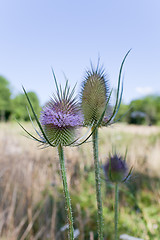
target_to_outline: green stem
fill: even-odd
[[[99,164],[98,149],[98,127],[94,132],[92,136],[93,140],[93,147],[94,159],[95,173],[96,191],[97,205],[98,211],[97,216],[98,214],[98,240],[103,240],[103,217],[102,204],[101,191],[101,187],[100,170]]]
[[[119,194],[119,188],[118,183],[115,183],[115,240],[118,240],[118,208]]]
[[[71,203],[68,187],[66,173],[64,157],[63,148],[61,144],[59,144],[58,147],[58,151],[60,163],[62,179],[63,183],[63,187],[65,199],[66,209],[68,221],[69,227],[69,240],[73,240],[74,238],[74,234],[73,221],[72,212]]]

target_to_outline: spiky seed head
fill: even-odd
[[[57,144],[63,144],[61,145],[66,146],[68,145],[75,140],[75,131],[78,126],[82,125],[83,119],[81,114],[80,113],[78,104],[75,98],[71,97],[73,96],[73,90],[70,94],[70,89],[68,86],[68,81],[63,91],[64,92],[57,92],[57,96],[51,99],[42,110],[40,117],[40,121],[47,136],[50,142],[55,146],[59,145]]]
[[[91,65],[91,70],[87,70],[82,84],[81,95],[81,104],[82,112],[84,116],[84,123],[85,125],[89,125],[96,124],[101,116],[104,110],[109,92],[108,81],[106,78],[106,75],[103,68],[99,68],[99,62],[96,69]]]
[[[107,162],[104,166],[104,172],[106,177],[109,181],[117,183],[122,182],[127,178],[128,172],[128,168],[126,162],[122,157],[117,155],[118,154],[114,154],[114,155],[109,157]]]

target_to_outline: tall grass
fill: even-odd
[[[65,218],[63,193],[59,168],[59,163],[56,150],[50,148],[41,150],[37,148],[37,143],[33,142],[22,136],[23,132],[16,124],[10,123],[8,124],[0,123],[0,239],[6,240],[41,239],[66,239],[67,231],[62,229],[65,224]],[[124,154],[126,146],[128,146],[128,153],[127,158],[130,165],[134,165],[134,173],[128,183],[122,187],[120,184],[120,209],[121,213],[120,218],[120,233],[125,233],[142,238],[158,240],[159,236],[160,219],[159,215],[160,209],[160,147],[160,128],[156,127],[130,126],[120,125],[105,129],[99,131],[100,153],[100,161],[104,163],[114,144],[120,153]],[[74,148],[65,148],[68,181],[72,199],[73,213],[75,220],[74,228],[79,229],[80,233],[78,239],[82,240],[87,239],[97,239],[96,230],[96,205],[94,181],[94,168],[92,158],[92,147],[91,143],[86,143],[82,147]],[[112,234],[114,230],[113,215],[113,206],[112,197],[114,189],[111,184],[103,182],[102,189],[104,212],[104,220],[105,236],[108,240],[113,238]],[[32,129],[29,123],[26,128]]]

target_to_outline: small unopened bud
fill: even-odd
[[[116,154],[112,155],[114,156],[110,156],[107,162],[104,166],[104,172],[107,180],[117,183],[126,181],[130,175],[131,173],[132,167],[129,172],[128,167],[126,163],[125,159],[124,159]]]

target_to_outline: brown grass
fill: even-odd
[[[61,186],[61,178],[59,172],[59,164],[56,149],[47,148],[42,150],[38,148],[37,143],[23,136],[23,132],[17,124],[13,123],[6,124],[0,122],[0,234],[1,238],[13,240],[21,236],[19,239],[24,240],[28,235],[28,239],[47,239],[48,234],[54,240],[56,228],[56,200],[53,204],[52,209],[52,217],[48,216],[48,212],[44,213],[45,217],[45,223],[42,221],[40,229],[35,232],[32,228],[41,213],[41,208],[36,208],[37,204],[46,205],[46,210],[49,203],[49,195],[44,193],[44,189],[49,189],[57,200],[58,197],[57,186]],[[124,154],[127,146],[128,148],[128,160],[130,165],[134,165],[134,169],[138,170],[139,172],[153,176],[159,176],[160,168],[160,127],[135,126],[131,126],[119,124],[105,129],[101,129],[99,134],[100,150],[100,161],[105,162],[109,153],[115,145],[118,153]],[[83,171],[85,167],[93,165],[92,156],[92,148],[91,143],[85,143],[82,147],[65,149],[66,162],[68,171],[68,176],[69,186],[73,183],[78,187],[78,175],[77,171]],[[32,131],[31,125],[25,123],[25,126]]]

